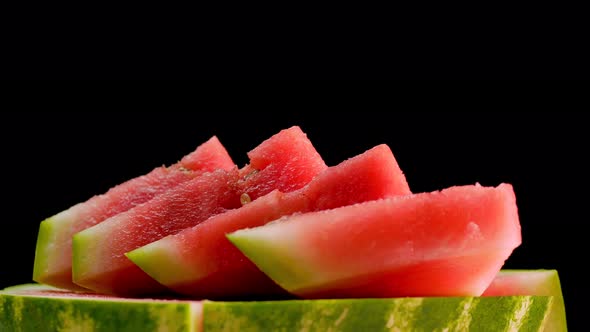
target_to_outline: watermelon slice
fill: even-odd
[[[299,127],[291,127],[271,137],[249,153],[250,164],[239,170],[226,171],[220,170],[205,174],[185,182],[144,204],[112,217],[100,224],[76,234],[73,238],[73,279],[75,283],[98,292],[131,296],[162,291],[163,287],[151,278],[129,260],[124,254],[132,250],[164,237],[200,223],[212,216],[241,206],[243,202],[253,200],[275,189],[283,191],[295,190],[304,186],[321,171],[327,167],[306,136]]]
[[[178,163],[168,168],[162,167],[157,168],[146,175],[138,177],[112,188],[105,194],[92,197],[88,201],[76,205],[41,222],[38,236],[33,273],[33,281],[70,289],[79,289],[80,287],[72,282],[72,236],[76,233],[99,223],[110,217],[125,211],[150,200],[154,197],[183,182],[187,181],[204,172],[208,172],[217,169],[231,169],[234,165],[226,150],[216,137],[212,137],[193,152],[185,157]]]
[[[126,299],[102,295],[66,292],[37,285],[23,285],[0,291],[0,331],[36,332],[41,331],[140,331],[144,332],[161,331],[193,332],[202,331],[431,331],[542,331],[553,299],[551,296],[532,296],[424,298],[366,299],[314,300],[262,301],[239,302],[187,301],[156,299]]]
[[[494,279],[490,285],[482,295],[485,296],[532,295],[553,296],[553,302],[549,316],[545,325],[544,332],[563,332],[567,331],[567,327],[565,307],[561,286],[557,270],[502,270]]]
[[[379,145],[336,166],[328,168],[317,176],[306,186],[298,190],[284,194],[278,191],[274,191],[240,208],[217,215],[204,222],[130,252],[126,256],[156,280],[177,292],[195,297],[208,299],[234,297],[243,298],[250,296],[265,296],[285,293],[226,239],[225,234],[244,228],[260,226],[274,219],[297,212],[305,212],[333,208],[376,199],[398,195],[411,194],[405,178],[388,146]]]
[[[241,230],[228,234],[228,238],[265,273],[283,288],[296,295],[306,298],[429,296],[477,296],[482,294],[511,253],[521,242],[521,233],[514,192],[510,184],[502,184],[497,187],[484,187],[477,185],[452,187],[438,192],[401,196],[322,211],[296,215],[259,227]]]

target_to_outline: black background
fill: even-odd
[[[464,94],[455,92],[449,95],[425,93],[353,97],[345,92],[325,95],[319,87],[314,93],[303,92],[276,95],[275,91],[259,91],[250,96],[230,93],[221,95],[178,98],[133,95],[123,99],[97,94],[81,102],[58,98],[44,99],[34,106],[25,102],[3,115],[0,127],[0,150],[2,154],[3,229],[0,244],[3,263],[0,269],[0,287],[31,281],[37,227],[41,220],[128,179],[148,172],[156,166],[173,163],[211,136],[216,134],[240,167],[247,162],[246,152],[281,129],[296,125],[300,126],[330,166],[381,143],[388,143],[414,192],[432,191],[454,185],[478,183],[494,186],[502,182],[512,183],[516,193],[522,227],[523,243],[506,262],[506,267],[528,269],[545,268],[559,270],[565,297],[570,329],[579,324],[583,308],[578,305],[587,293],[582,276],[587,253],[584,237],[586,223],[587,189],[587,123],[581,113],[561,112],[581,107],[570,99],[515,93]],[[64,109],[71,112],[30,112],[41,109]],[[104,112],[123,109],[134,111],[124,113]]]

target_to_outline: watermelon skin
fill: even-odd
[[[521,242],[521,232],[514,192],[510,184],[502,184],[497,187],[484,187],[477,185],[452,187],[441,191],[401,196],[347,206],[330,210],[294,215],[260,227],[240,230],[227,235],[230,241],[274,281],[292,294],[305,298],[388,297],[415,296],[478,296],[482,294],[512,252]]]
[[[203,331],[364,331],[421,331],[425,332],[438,331],[542,331],[544,322],[552,302],[552,297],[521,296],[517,297],[471,297],[425,298],[367,299],[298,300],[255,302],[205,302],[203,309]]]
[[[240,302],[184,301],[157,299],[123,299],[102,295],[66,292],[37,285],[24,285],[0,291],[0,331],[26,332],[35,331],[177,331],[181,332],[216,331],[426,331],[542,331],[553,299],[549,296],[462,297],[446,298],[416,298],[370,299],[261,301]]]
[[[405,178],[388,145],[380,145],[323,171],[304,187],[286,194],[274,191],[236,210],[232,210],[215,216],[202,223],[139,248],[125,255],[156,280],[176,292],[198,298],[215,299],[233,297],[241,298],[255,296],[285,296],[285,292],[263,273],[234,246],[226,238],[225,234],[244,228],[260,226],[280,217],[298,212],[304,212],[328,209],[361,202],[411,193]]]
[[[563,332],[567,331],[567,326],[565,305],[559,277],[557,270],[502,270],[494,279],[482,296],[530,295],[553,296],[553,302],[549,316],[545,325],[544,332]]]
[[[553,300],[551,296],[456,297],[450,298],[349,299],[228,302],[151,299],[127,299],[87,293],[75,293],[40,285],[20,285],[0,291],[0,331],[26,332],[33,331],[178,331],[182,332],[215,331],[400,331],[542,331]]]
[[[38,235],[33,272],[33,280],[58,287],[76,290],[82,288],[72,282],[72,236],[76,233],[99,223],[115,215],[148,201],[171,188],[205,172],[212,171],[216,169],[231,169],[234,165],[232,160],[223,146],[216,137],[212,137],[193,152],[186,156],[178,163],[168,168],[164,167],[155,168],[148,174],[130,180],[112,188],[105,194],[92,197],[84,203],[80,203],[41,222]]]
[[[255,199],[272,189],[285,190],[301,188],[312,178],[327,167],[306,136],[299,127],[291,127],[269,138],[249,154],[254,158],[264,158],[264,162],[253,159],[250,165],[240,170],[234,169],[230,171],[220,170],[205,174],[185,182],[144,204],[112,217],[100,224],[76,234],[73,238],[73,280],[76,284],[101,293],[135,296],[162,292],[166,289],[126,258],[125,253],[169,235],[198,224],[215,215],[242,206],[240,198],[244,193]],[[267,170],[272,174],[273,178],[269,180]],[[277,160],[271,161],[272,156],[277,156]],[[266,167],[261,170],[255,167]],[[279,153],[274,152],[276,146]]]
[[[91,331],[96,332],[105,331],[147,332],[154,331],[180,331],[195,332],[202,331],[202,303],[198,302],[164,300],[158,299],[122,299],[91,294],[67,292],[34,285],[25,285],[17,288],[0,291],[0,332],[79,331]]]

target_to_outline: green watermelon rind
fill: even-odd
[[[50,263],[48,258],[51,256],[47,253],[49,247],[48,244],[51,240],[54,227],[52,220],[55,218],[48,218],[41,222],[40,225],[36,244],[35,257],[33,272],[33,280],[37,281],[46,270]]]
[[[307,270],[299,262],[298,257],[293,257],[291,247],[284,244],[287,242],[275,242],[268,246],[264,237],[269,235],[262,232],[249,232],[246,237],[242,235],[251,229],[244,229],[232,233],[226,234],[226,238],[234,245],[248,258],[256,264],[258,268],[275,281],[280,280],[279,285],[285,289],[296,288],[299,284],[299,280],[312,280],[317,273]]]
[[[61,230],[65,228],[69,228],[75,219],[72,215],[75,213],[75,206],[42,221],[40,225],[36,243],[35,256],[33,271],[33,280],[40,282],[43,281],[47,272],[54,263],[56,263],[51,260],[61,256],[55,254],[58,247],[49,244],[64,240],[59,238],[61,234]]]
[[[549,296],[553,296],[554,300],[549,314],[544,332],[567,332],[567,324],[565,303],[558,271],[554,269],[539,269],[535,270],[515,269],[504,269],[499,272],[499,276],[522,275],[522,276],[533,275],[542,275],[542,278],[538,279],[536,284],[532,285],[534,289],[529,295]],[[528,280],[532,283],[534,280]]]
[[[0,292],[0,331],[28,332],[33,331],[127,331],[131,332],[156,331],[201,331],[199,324],[202,311],[200,302],[137,299],[119,299],[95,297],[76,297],[64,291],[64,295],[46,296],[26,295],[27,291],[39,291],[54,290],[59,294],[59,289],[49,286],[28,284],[10,287]]]
[[[166,243],[173,238],[169,236],[124,254],[125,256],[138,266],[151,277],[164,285],[171,284],[182,283],[189,276],[199,273],[195,271],[196,267],[194,264],[183,264],[182,260],[182,255],[176,253],[173,246]],[[174,274],[169,272],[174,270]]]
[[[48,290],[46,286],[24,285],[0,291],[0,330],[17,332],[91,330],[95,332],[106,331],[175,331],[179,332],[214,331],[296,331],[308,330],[327,331],[459,331],[542,331],[553,300],[551,296],[461,297],[373,299],[307,300],[232,302],[205,301],[201,302],[134,299],[97,298],[62,296],[53,297],[45,296],[25,295],[25,291]]]
[[[279,302],[275,301],[261,302],[206,302],[203,308],[203,331],[210,331],[425,331],[541,331],[553,297],[519,296],[517,297],[493,297],[407,298],[385,299],[297,300]]]
[[[80,249],[84,248],[88,251],[95,250],[100,246],[98,242],[93,241],[92,237],[86,235],[95,228],[91,228],[75,234],[72,238],[72,273],[74,284],[75,282],[76,276],[82,277],[84,271],[90,269],[91,262],[85,261],[85,255],[83,250]]]

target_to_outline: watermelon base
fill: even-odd
[[[33,331],[180,331],[193,332],[202,331],[339,331],[543,331],[554,298],[550,296],[530,296],[450,297],[375,299],[344,299],[229,302],[168,300],[162,299],[126,299],[94,294],[68,292],[41,285],[25,285],[0,291],[0,331],[28,332]]]

